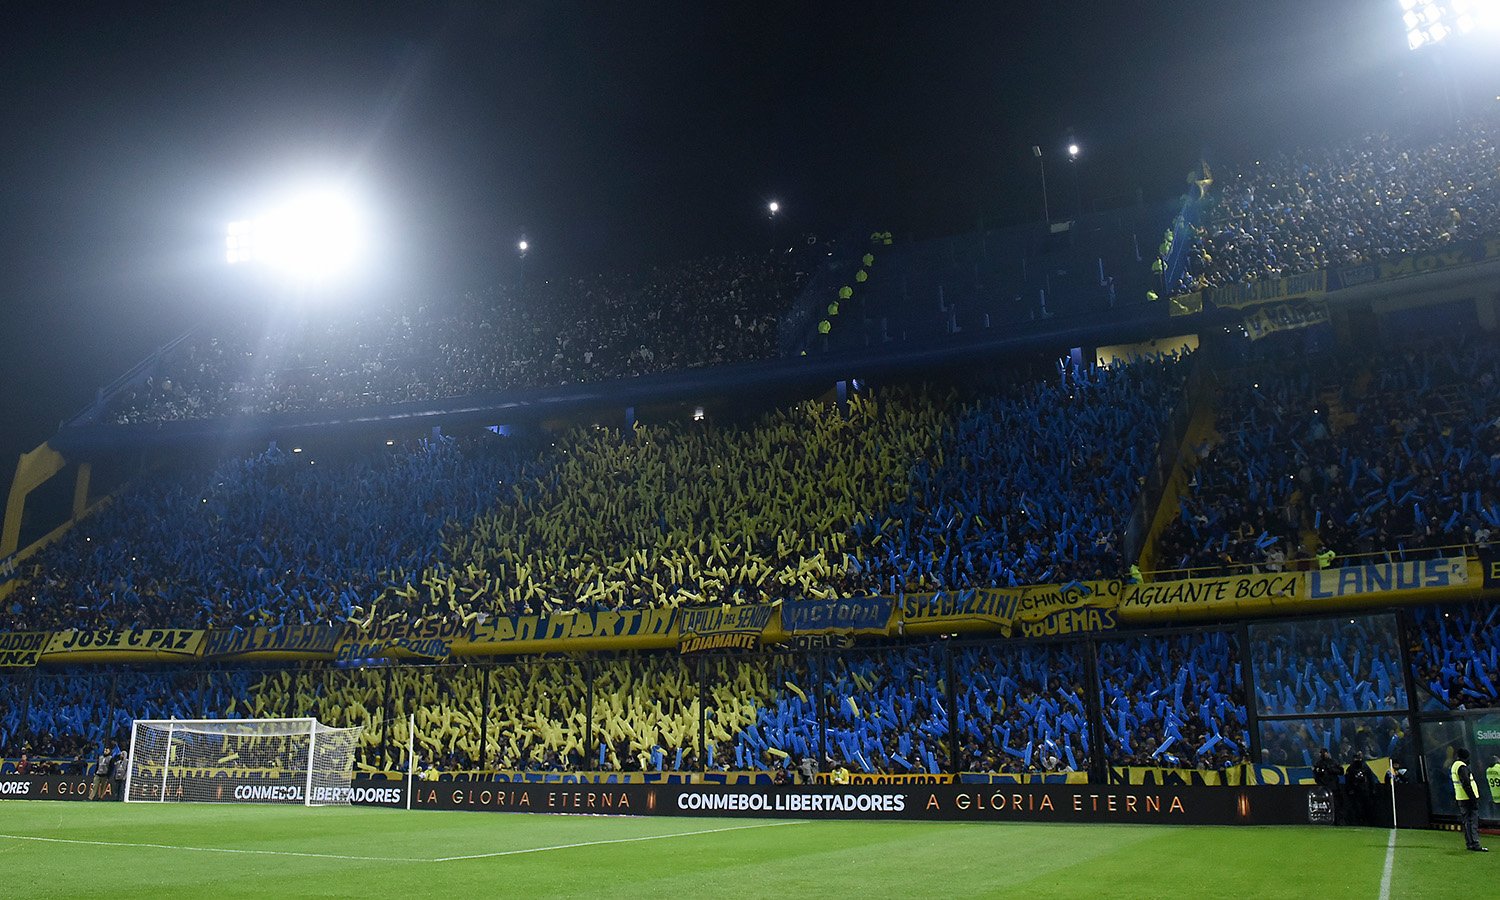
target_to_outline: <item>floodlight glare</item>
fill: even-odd
[[[779,212],[780,207],[778,201],[771,201],[768,205],[769,212],[772,214]]]
[[[1070,156],[1076,158],[1080,152],[1080,146],[1076,143],[1069,144],[1067,149]]]
[[[299,195],[260,217],[228,223],[226,239],[226,260],[231,264],[257,263],[278,271],[300,282],[318,282],[343,272],[352,266],[363,247],[363,230],[360,216],[353,202],[337,190],[318,190]]]
[[[524,252],[528,251],[529,247],[529,242],[523,239],[518,242],[518,248],[520,252]]]

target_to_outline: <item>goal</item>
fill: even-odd
[[[123,797],[128,802],[250,802],[313,805],[350,805],[352,797],[351,781],[354,758],[362,727],[343,728],[329,727],[312,718],[274,719],[134,720]]]

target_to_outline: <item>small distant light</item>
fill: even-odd
[[[294,453],[301,453],[303,452],[303,448],[299,447],[294,447],[293,450]]]
[[[529,250],[529,242],[523,239],[518,242],[518,249],[523,253]]]
[[[775,201],[771,201],[768,205],[769,212],[773,214],[779,212],[780,207],[779,202]]]
[[[387,445],[385,446],[393,446],[395,442],[393,441],[395,440],[386,440],[385,444]]]
[[[1080,146],[1076,143],[1069,144],[1067,149],[1070,157],[1076,158],[1080,152]]]
[[[705,414],[704,407],[699,406],[694,409],[693,417],[693,421],[703,421]]]

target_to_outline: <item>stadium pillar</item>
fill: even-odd
[[[1411,650],[1414,629],[1409,610],[1404,609],[1395,613],[1399,648],[1401,655],[1403,679],[1407,696],[1407,740],[1405,748],[1410,770],[1414,770],[1421,780],[1426,781],[1425,755],[1419,719],[1420,709],[1418,704],[1417,685]],[[1390,779],[1395,780],[1393,773]]]
[[[26,501],[30,493],[56,475],[65,465],[65,459],[45,442],[35,449],[20,456],[8,498],[3,525],[0,529],[0,559],[9,556],[18,550],[22,520]]]
[[[1091,759],[1088,776],[1091,783],[1109,784],[1109,764],[1106,758],[1102,724],[1103,718],[1101,701],[1102,687],[1100,680],[1097,653],[1098,641],[1091,635],[1083,644],[1086,692],[1085,699],[1085,711],[1089,726],[1089,751]]]
[[[75,521],[81,518],[87,510],[91,478],[91,463],[85,461],[79,465],[75,481],[71,515]]]
[[[391,757],[389,745],[391,728],[394,714],[393,667],[387,666],[382,681],[382,730],[380,738],[380,749],[383,766]]]
[[[593,754],[598,752],[598,742],[596,738],[594,726],[594,703],[595,675],[592,657],[585,659],[586,714],[586,733],[588,740],[585,749],[586,754]]]
[[[1250,661],[1251,646],[1248,626],[1242,623],[1237,631],[1240,648],[1239,652],[1242,682],[1246,699],[1247,729],[1250,746],[1250,758],[1253,764],[1263,762],[1257,710],[1257,697],[1253,666]]]
[[[481,711],[479,751],[479,758],[476,762],[478,769],[485,770],[489,765],[489,751],[488,746],[489,716],[491,701],[491,675],[493,671],[493,667],[485,667],[482,672],[481,687]]]
[[[944,642],[943,647],[946,687],[946,699],[949,720],[948,729],[949,757],[948,774],[954,775],[955,781],[962,770],[962,765],[959,752],[958,721],[959,707],[956,701],[956,671],[951,642]]]
[[[708,668],[706,660],[702,655],[698,655],[697,660],[699,696],[698,733],[696,752],[696,769],[700,771],[706,771],[706,750],[705,739],[707,712],[706,708],[709,694],[707,684],[708,676]]]
[[[827,655],[825,651],[811,654],[810,664],[813,669],[816,694],[817,716],[816,722],[819,758],[818,767],[820,771],[826,766],[828,755],[826,728],[825,680]]]

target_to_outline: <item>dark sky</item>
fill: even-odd
[[[1080,193],[1091,198],[1174,195],[1202,147],[1230,157],[1396,121],[1404,67],[1408,106],[1421,61],[1405,49],[1395,1],[1117,2],[859,4],[831,2],[487,3],[7,3],[0,45],[0,406],[0,485],[18,451],[35,446],[104,384],[236,288],[220,259],[223,224],[282,181],[313,176],[346,178],[361,187],[385,224],[384,263],[369,290],[405,293],[448,284],[481,284],[514,265],[514,240],[526,232],[538,271],[590,270],[762,243],[766,199],[782,201],[790,228],[830,232],[857,221],[921,236],[1038,217],[1039,202],[1031,144],[1058,155],[1070,129],[1084,146]]]

